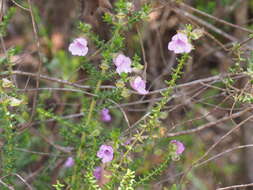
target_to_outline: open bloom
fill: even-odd
[[[68,48],[72,55],[83,56],[84,56],[88,53],[87,40],[84,38],[76,38],[69,46],[69,48]]]
[[[97,156],[102,159],[102,162],[105,163],[110,162],[113,158],[113,154],[114,152],[112,147],[110,146],[105,145],[101,145],[99,151],[97,152]]]
[[[110,122],[111,120],[111,115],[109,113],[109,109],[105,108],[101,111],[100,117],[101,115],[101,120],[104,122]]]
[[[74,159],[72,157],[68,157],[64,164],[64,167],[69,168],[73,166],[74,164]]]
[[[172,37],[172,41],[168,43],[168,49],[171,51],[175,51],[173,52],[177,54],[184,53],[189,53],[192,49],[192,45],[190,44],[186,35],[182,33],[179,33],[177,34]]]
[[[185,148],[184,144],[179,141],[175,140],[173,140],[169,143],[172,143],[176,145],[176,154],[179,155],[183,153],[185,149]]]
[[[131,87],[135,90],[140,94],[143,94],[144,95],[148,93],[149,92],[145,89],[146,87],[146,81],[142,80],[142,78],[138,76],[139,77],[137,77],[133,80],[130,82]]]
[[[127,73],[128,73],[132,72],[131,63],[131,59],[128,57],[122,54],[119,54],[113,61],[117,68],[116,67],[116,72],[119,74],[124,73],[122,72]]]
[[[102,175],[101,176],[102,172],[102,168],[100,167],[96,167],[93,172],[93,174],[96,179],[96,180],[100,180]]]

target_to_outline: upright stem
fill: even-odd
[[[78,160],[82,160],[84,156],[84,152],[82,150],[84,146],[85,142],[85,139],[86,135],[84,131],[81,136],[81,140],[79,148],[77,154],[77,158]],[[92,116],[96,103],[96,102],[95,98],[93,98],[90,105],[86,122],[85,123],[84,127],[87,127],[90,123]],[[78,189],[80,188],[80,184],[79,175],[77,173],[78,165],[75,165],[74,170],[74,175],[72,177],[71,182],[72,186],[76,186],[76,189]],[[102,81],[103,80],[99,80],[96,85],[96,87],[94,93],[95,94],[97,94],[99,92]],[[105,69],[102,69],[102,75],[106,74],[105,73]]]
[[[132,150],[134,146],[139,140],[143,134],[146,130],[153,127],[158,123],[154,122],[159,119],[159,114],[158,114],[164,107],[168,101],[172,92],[173,92],[173,88],[176,84],[177,79],[180,78],[181,74],[181,72],[185,63],[186,63],[189,57],[189,55],[188,54],[184,54],[179,61],[177,68],[175,69],[173,75],[172,73],[172,78],[168,83],[168,87],[166,91],[162,93],[162,97],[163,96],[160,102],[158,102],[156,106],[151,110],[151,113],[147,121],[147,124],[145,124],[141,125],[142,129],[138,134],[135,139],[130,146],[130,148],[125,152],[120,161],[119,166],[123,165],[124,159]]]

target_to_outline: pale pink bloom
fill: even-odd
[[[87,40],[84,38],[76,38],[69,46],[68,50],[70,51],[72,55],[83,56],[84,56],[88,53]]]
[[[102,167],[96,167],[93,172],[93,174],[96,179],[96,180],[100,180],[102,175]]]
[[[139,93],[140,94],[145,95],[149,92],[146,90],[146,81],[142,80],[142,78],[138,76],[139,77],[137,77],[131,81],[130,82],[131,87]]]
[[[124,73],[122,72],[127,73],[128,73],[132,72],[131,63],[132,63],[130,58],[122,54],[119,54],[113,61],[117,68],[116,67],[116,72],[119,74]]]
[[[179,141],[175,140],[171,140],[170,143],[172,143],[176,145],[176,154],[179,155],[183,153],[185,149],[185,148],[184,144]]]
[[[192,45],[190,44],[186,35],[182,33],[179,33],[177,34],[172,37],[172,41],[168,43],[168,49],[171,51],[175,51],[173,52],[177,54],[184,53],[189,53],[192,49]]]
[[[72,157],[68,157],[64,164],[64,167],[69,168],[73,166],[74,164],[74,159]]]
[[[102,109],[102,110],[100,114],[101,120],[104,122],[110,122],[111,120],[111,116],[109,112],[109,109],[106,108]]]
[[[110,146],[105,145],[101,145],[99,151],[97,152],[97,156],[102,159],[102,162],[105,163],[110,162],[113,158],[113,154],[114,152],[112,147]]]

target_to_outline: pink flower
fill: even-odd
[[[87,40],[84,38],[76,38],[69,46],[68,50],[70,51],[72,55],[83,56],[84,56],[88,53]]]
[[[105,145],[101,145],[99,151],[97,152],[97,156],[102,159],[102,162],[105,163],[110,162],[113,158],[113,154],[114,152],[112,147],[110,146]]]
[[[93,174],[96,179],[96,180],[100,180],[102,175],[102,168],[100,167],[96,167],[93,172]]]
[[[131,63],[131,59],[128,57],[122,54],[119,54],[113,61],[117,68],[116,67],[116,72],[119,74],[124,73],[122,72],[127,73],[128,73],[132,72]]]
[[[72,157],[68,157],[64,164],[64,167],[69,168],[71,168],[74,164],[74,159]]]
[[[109,113],[109,109],[105,108],[101,111],[100,116],[102,121],[105,122],[110,122],[111,120],[111,115]]]
[[[135,90],[140,94],[144,95],[148,93],[149,92],[145,89],[146,87],[146,81],[142,80],[142,78],[138,76],[139,77],[137,77],[133,80],[130,82],[131,87]]]
[[[173,52],[177,54],[184,53],[189,53],[192,49],[192,45],[190,44],[186,35],[182,33],[179,33],[177,34],[172,37],[172,41],[168,43],[168,49],[171,51],[175,51]]]
[[[183,153],[185,149],[185,148],[184,144],[179,141],[175,140],[171,140],[170,144],[171,143],[172,143],[176,145],[176,154],[179,155]]]

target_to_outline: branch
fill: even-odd
[[[244,110],[233,114],[222,118],[216,121],[215,121],[208,123],[196,128],[187,130],[174,133],[171,133],[167,134],[167,137],[171,137],[180,136],[188,134],[190,134],[198,132],[211,127],[227,120],[236,118],[240,116],[253,109],[252,107],[249,107]]]
[[[246,184],[238,185],[230,186],[222,188],[218,188],[217,190],[224,190],[233,189],[247,187],[253,186],[253,183],[249,183],[251,184]]]

